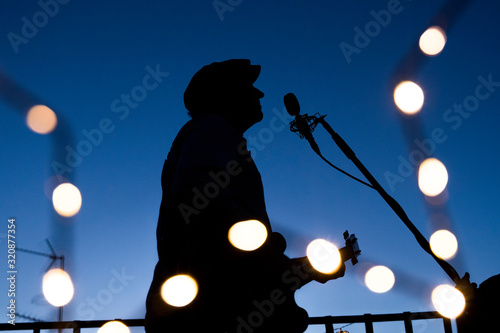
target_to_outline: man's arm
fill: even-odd
[[[300,257],[291,259],[292,263],[292,267],[291,269],[299,274],[302,282],[299,288],[307,284],[312,281],[316,281],[322,283],[339,278],[344,276],[346,267],[344,263],[341,264],[338,270],[331,274],[325,274],[318,271],[312,267],[307,257]]]

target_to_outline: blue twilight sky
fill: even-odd
[[[344,138],[383,187],[402,204],[410,218],[427,239],[439,225],[447,225],[458,237],[459,253],[451,262],[460,275],[470,271],[471,279],[478,283],[499,272],[499,164],[500,46],[499,1],[471,1],[459,16],[442,16],[449,37],[444,51],[436,57],[426,57],[419,67],[399,66],[446,1],[344,1],[89,1],[68,0],[6,1],[0,4],[1,137],[0,234],[7,276],[7,218],[16,217],[16,246],[48,254],[47,239],[64,255],[76,289],[74,300],[65,308],[64,319],[142,318],[144,302],[156,260],[155,228],[161,196],[160,179],[162,165],[177,131],[188,120],[181,97],[192,75],[206,63],[234,58],[247,58],[263,67],[256,85],[266,96],[261,100],[265,118],[246,133],[264,182],[268,210],[274,229],[287,236],[289,256],[303,256],[308,241],[321,236],[342,245],[342,233],[347,229],[358,236],[362,252],[360,266],[348,266],[345,278],[322,285],[313,282],[296,293],[297,302],[313,316],[433,310],[429,294],[436,284],[452,282],[431,257],[422,251],[413,237],[376,192],[331,169],[313,153],[306,143],[288,130],[289,119],[283,109],[283,95],[293,91],[301,102],[302,113],[324,113],[333,128]],[[54,153],[68,146],[74,150],[86,140],[85,132],[98,128],[103,121],[109,124],[108,132],[65,176],[80,189],[84,201],[80,212],[72,219],[57,218],[46,193],[55,162],[66,164],[65,155]],[[20,313],[46,320],[57,320],[57,313],[40,299],[42,275],[51,260],[17,251],[16,303]],[[417,139],[427,143],[432,155],[445,163],[449,174],[446,204],[439,206],[429,204],[419,190],[412,161],[427,152],[406,144]],[[9,77],[37,100],[51,107],[61,119],[56,133],[44,136],[31,132],[24,123],[25,108],[13,105],[4,78]],[[392,101],[394,78],[401,74],[397,68],[408,70],[425,91],[425,104],[417,118],[401,118]],[[371,263],[389,266],[396,275],[396,287],[384,294],[374,294],[364,286],[362,274]],[[359,176],[354,166],[345,158],[321,127],[314,133],[323,152],[333,163]],[[402,332],[402,323],[384,325],[385,332]],[[0,284],[3,305],[9,304],[6,281]],[[157,81],[148,81],[150,90],[141,89],[145,77],[153,72]],[[436,211],[450,221],[434,223]],[[431,139],[434,130],[441,129],[440,140]],[[454,112],[464,102],[470,111]],[[310,327],[307,332],[324,332],[322,327]],[[362,328],[353,324],[348,331],[359,332]],[[419,330],[440,329],[420,324]],[[127,103],[123,95],[136,96]]]

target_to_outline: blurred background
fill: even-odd
[[[0,3],[0,103],[1,117],[0,240],[4,253],[4,275],[8,277],[8,226],[15,223],[16,322],[58,319],[58,311],[42,296],[42,279],[48,267],[59,267],[61,261],[23,250],[64,255],[64,266],[74,284],[74,297],[64,308],[63,320],[123,319],[144,318],[145,299],[157,259],[155,232],[161,195],[160,178],[164,159],[178,130],[188,119],[181,96],[195,71],[210,62],[243,57],[263,67],[255,86],[266,94],[261,101],[265,118],[245,134],[263,179],[269,216],[275,229],[288,239],[288,256],[304,256],[308,242],[322,237],[342,247],[344,230],[357,235],[362,252],[358,266],[347,265],[346,277],[325,284],[311,283],[296,292],[297,303],[314,316],[434,310],[430,295],[437,284],[454,284],[432,258],[421,249],[409,231],[375,191],[332,169],[313,153],[306,141],[289,131],[290,118],[283,107],[283,95],[295,92],[303,113],[327,115],[326,120],[340,134],[383,187],[403,206],[412,221],[427,239],[441,228],[452,232],[459,248],[448,260],[462,277],[466,271],[477,284],[499,273],[499,219],[498,130],[500,91],[499,3],[495,1],[270,1],[87,1],[69,0],[8,1]],[[324,154],[332,163],[359,177],[363,177],[320,127],[313,133]],[[392,270],[396,283],[386,292],[372,292],[365,283],[365,272],[379,264]],[[426,55],[418,44],[426,29],[437,26],[437,38]],[[55,211],[55,187],[63,182],[76,186],[59,195],[71,205]],[[403,95],[400,107],[395,104],[395,87],[404,80],[414,82]],[[443,332],[440,323],[415,323],[415,331]],[[4,279],[0,285],[4,307],[10,305],[9,281]],[[385,332],[403,332],[403,323],[375,324]],[[426,174],[421,165],[428,157],[438,164]],[[352,333],[364,331],[362,325],[344,327]],[[325,327],[310,327],[307,332],[323,332]]]

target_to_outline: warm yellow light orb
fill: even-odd
[[[395,278],[394,273],[390,269],[385,266],[379,265],[380,266],[375,266],[368,270],[365,275],[365,283],[368,288],[372,291],[378,293],[384,293],[388,291],[393,287],[395,282]]]
[[[53,192],[52,197],[53,204],[54,208],[58,214],[65,217],[69,217],[73,216],[78,213],[81,207],[82,203],[82,197],[80,192],[77,187],[70,183],[63,183],[56,187]]]
[[[26,118],[26,123],[29,128],[33,131],[40,134],[47,134],[53,131],[57,124],[57,118],[55,113],[51,109],[46,106],[42,105],[34,105],[28,112]]]
[[[307,245],[306,254],[308,259],[312,267],[318,271],[325,274],[331,274],[337,271],[341,267],[342,259],[340,253],[338,249],[335,245],[328,241],[323,239],[315,239]]]
[[[418,184],[420,189],[425,195],[433,197],[439,195],[446,187],[448,180],[448,174],[446,168],[443,163],[435,158],[429,158],[422,162],[419,168],[418,175]]]
[[[397,86],[394,91],[394,99],[395,103],[400,110],[404,113],[409,114],[414,114],[418,112],[422,108],[424,101],[424,95],[423,91],[420,86],[413,82],[409,81],[404,81]]]
[[[130,329],[126,325],[119,321],[109,321],[99,328],[98,333],[130,333]]]
[[[196,280],[190,276],[183,274],[179,274],[181,275],[176,275],[166,280],[162,286],[161,291],[161,295],[164,301],[168,304],[175,307],[182,307],[187,305],[191,303],[195,298],[198,292],[198,286]]]
[[[447,230],[439,230],[434,232],[430,238],[430,246],[432,251],[436,256],[446,260],[452,258],[456,255],[458,247],[458,243],[456,238],[454,234]]]
[[[59,307],[68,304],[71,300],[74,294],[74,289],[73,284],[70,277],[68,273],[61,269],[52,269],[44,275],[42,285],[43,294],[46,299],[51,305]]]
[[[436,287],[433,291],[431,297],[432,302],[435,308],[439,313],[445,317],[450,318],[455,318],[459,316],[463,311],[465,307],[466,303],[465,298],[461,292],[455,288],[450,285],[444,284]]]
[[[427,29],[421,36],[419,40],[419,46],[423,53],[433,56],[439,54],[443,50],[446,43],[446,34],[439,26],[434,26]]]
[[[241,250],[248,251],[252,251],[257,249],[264,244],[267,238],[267,229],[264,224],[257,220],[248,220],[235,223],[229,230],[228,234],[228,238],[231,244],[235,247]]]

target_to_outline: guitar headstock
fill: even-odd
[[[345,240],[345,247],[344,247],[339,250],[341,254],[342,258],[342,261],[346,261],[350,259],[352,264],[353,265],[354,265],[358,262],[357,258],[361,253],[357,239],[354,234],[349,235],[349,232],[346,230],[343,235]]]

